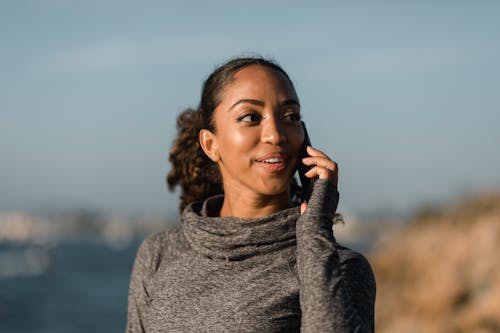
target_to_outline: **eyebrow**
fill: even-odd
[[[296,105],[296,106],[300,107],[300,103],[296,100],[294,99],[288,99],[286,100],[281,103],[280,102],[280,106]]]
[[[243,99],[239,100],[230,107],[227,111],[231,110],[232,109],[236,106],[243,103],[247,103],[252,104],[258,106],[264,106],[264,102],[254,99]],[[294,99],[288,99],[280,103],[280,106],[296,105],[296,106],[300,107],[300,105],[298,101]]]

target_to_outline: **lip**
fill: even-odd
[[[267,170],[273,172],[277,172],[282,170],[286,168],[288,160],[288,154],[287,154],[280,152],[276,152],[274,153],[270,153],[263,155],[256,159],[256,162],[261,166]],[[270,159],[279,159],[280,161],[281,162],[270,163],[264,161]]]
[[[288,154],[287,154],[283,152],[275,152],[271,153],[268,153],[264,155],[262,155],[255,160],[258,162],[262,162],[265,160],[269,159],[276,158],[280,159],[284,161],[288,160]]]

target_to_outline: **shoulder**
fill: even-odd
[[[342,263],[351,264],[349,263],[354,263],[358,264],[362,266],[366,269],[370,269],[371,271],[371,267],[368,261],[364,255],[340,244],[336,243],[335,247],[336,247],[337,252]]]
[[[339,258],[342,276],[354,286],[358,290],[363,290],[375,299],[376,285],[374,274],[368,259],[360,253],[338,244],[336,244],[337,251]]]
[[[138,249],[136,257],[136,265],[140,265],[146,272],[146,274],[153,274],[158,268],[160,263],[167,258],[171,257],[181,250],[183,242],[182,241],[182,234],[180,226],[175,226],[166,230],[152,234],[142,241]]]
[[[177,241],[179,236],[181,232],[179,224],[170,228],[150,235],[145,238],[141,243],[140,247],[154,252],[163,249],[171,243]]]

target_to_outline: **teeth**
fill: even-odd
[[[282,159],[278,158],[271,158],[269,159],[265,159],[264,162],[267,163],[279,163],[283,161]]]

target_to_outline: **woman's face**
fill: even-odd
[[[236,73],[232,82],[224,89],[221,101],[214,111],[215,133],[213,137],[213,148],[216,153],[215,158],[221,171],[225,192],[236,191],[241,194],[274,195],[284,194],[288,195],[289,182],[295,171],[299,152],[304,138],[304,132],[300,122],[300,107],[297,95],[293,87],[285,76],[277,70],[268,67],[257,65],[252,65],[242,69]]]

